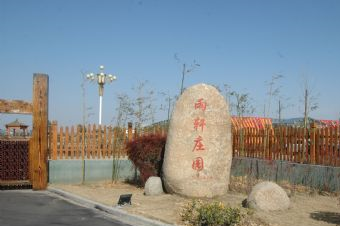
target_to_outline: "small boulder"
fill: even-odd
[[[277,184],[272,182],[266,181],[267,182],[262,182],[253,187],[253,188],[247,199],[247,206],[251,208],[266,211],[286,210],[289,208],[290,204],[290,200],[283,188],[282,188],[278,185]]]
[[[148,196],[157,195],[163,194],[162,182],[160,177],[156,177],[152,176],[153,177],[149,177],[145,184],[144,190],[144,194]]]

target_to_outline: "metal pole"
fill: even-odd
[[[99,104],[99,125],[101,125],[102,117],[102,96],[99,96],[100,103]]]

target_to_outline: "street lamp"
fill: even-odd
[[[104,71],[104,66],[101,65],[99,68],[100,70],[100,72],[96,74],[92,73],[86,75],[87,79],[91,81],[97,80],[97,82],[99,86],[99,125],[101,125],[102,113],[102,100],[104,88],[104,84],[107,82],[111,83],[113,81],[117,79],[116,76],[115,76],[111,74],[105,74]]]

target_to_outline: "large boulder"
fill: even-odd
[[[165,151],[163,166],[163,180],[166,191],[168,192],[190,197],[211,197],[223,195],[227,192],[229,181],[232,156],[231,123],[228,106],[223,96],[212,86],[204,84],[199,84],[186,89],[177,101],[173,111],[169,127]]]
[[[152,176],[153,177],[149,177],[145,184],[144,189],[144,194],[148,196],[157,195],[163,194],[162,182],[160,177],[156,177]]]
[[[272,182],[266,181],[267,182],[262,182],[253,187],[253,188],[247,199],[247,203],[248,207],[255,209],[266,211],[286,210],[289,208],[290,204],[290,200],[283,188],[282,188],[278,185],[277,184]]]

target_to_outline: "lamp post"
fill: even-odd
[[[105,83],[108,82],[110,83],[118,78],[115,76],[111,74],[105,74],[104,71],[104,66],[101,65],[99,68],[100,70],[100,72],[96,74],[92,73],[86,75],[87,79],[88,79],[91,81],[92,81],[96,80],[99,86],[99,125],[101,125],[102,117],[102,100],[104,88]]]

